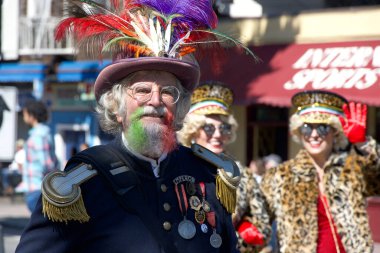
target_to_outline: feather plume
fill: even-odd
[[[68,9],[71,16],[61,21],[56,30],[56,40],[62,40],[70,32],[79,48],[83,48],[90,55],[97,57],[101,54],[111,54],[115,59],[129,57],[152,56],[161,56],[176,57],[185,55],[196,51],[201,52],[212,44],[214,48],[227,47],[231,45],[242,47],[250,54],[255,56],[249,49],[236,39],[213,30],[217,25],[217,17],[209,0],[193,0],[109,0],[107,4],[103,5],[91,0],[71,0]]]

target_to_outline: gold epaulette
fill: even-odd
[[[217,172],[216,181],[216,193],[217,197],[221,203],[226,209],[229,213],[233,213],[235,211],[236,203],[236,190],[239,184],[240,180],[240,170],[233,159],[223,153],[219,155],[214,153],[206,148],[200,145],[196,144],[192,144],[191,148],[194,154],[216,166],[218,168]]]
[[[72,221],[87,222],[90,218],[86,211],[81,193],[80,184],[88,180],[97,174],[97,171],[93,169],[91,165],[83,163],[66,172],[58,171],[50,173],[44,178],[42,185],[42,194],[43,214],[53,221],[64,222]]]

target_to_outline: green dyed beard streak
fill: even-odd
[[[147,136],[143,128],[141,121],[137,120],[141,117],[139,117],[143,112],[143,108],[138,108],[131,116],[131,122],[127,132],[126,138],[128,142],[131,147],[139,148],[140,149],[144,144],[147,140]]]

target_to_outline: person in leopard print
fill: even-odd
[[[301,144],[302,148],[295,157],[267,171],[260,185],[261,189],[266,201],[271,218],[277,221],[277,232],[281,253],[371,253],[373,249],[373,244],[366,211],[366,197],[380,195],[380,148],[374,139],[366,135],[366,126],[367,106],[361,103],[349,102],[340,95],[330,92],[318,90],[297,93],[292,97],[292,102],[297,111],[290,117],[290,129],[293,139]]]

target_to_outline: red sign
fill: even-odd
[[[225,82],[231,86],[235,93],[235,104],[250,104],[255,103],[282,106],[290,106],[290,98],[294,93],[304,90],[321,89],[330,90],[340,94],[348,99],[366,103],[372,105],[380,106],[380,41],[358,41],[352,42],[313,44],[274,45],[251,48],[262,61],[255,64],[251,58],[236,51],[230,51],[227,60],[220,75],[213,74],[210,70],[202,73],[202,80],[214,79]]]

